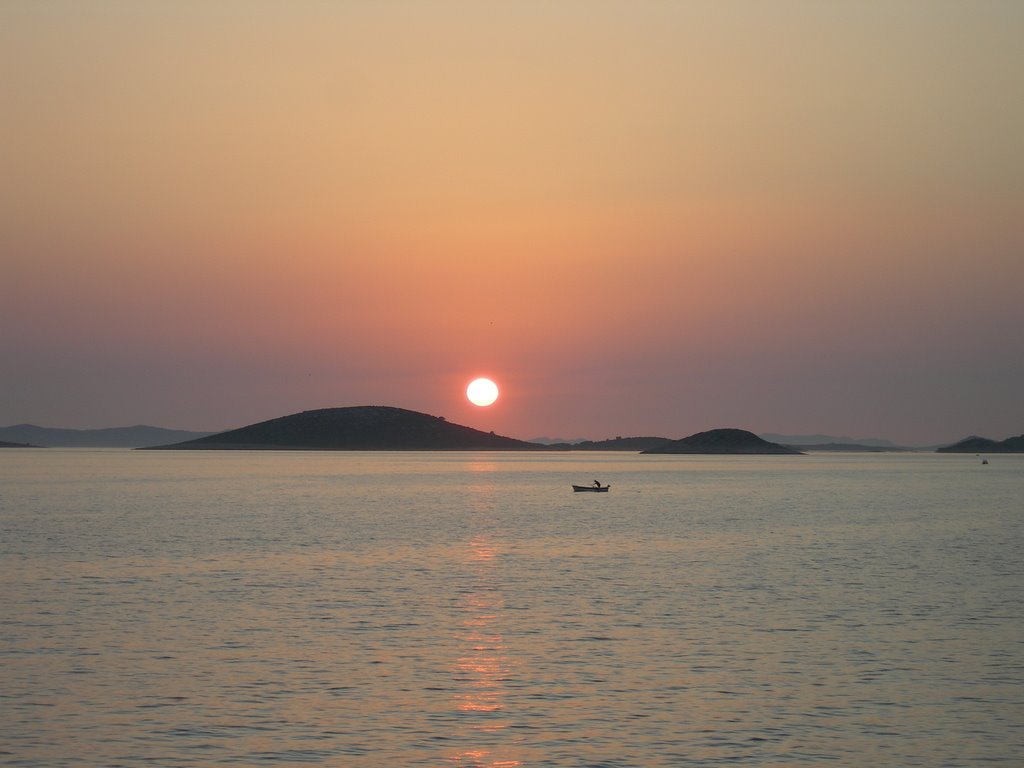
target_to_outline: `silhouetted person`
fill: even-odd
[[[601,487],[601,485],[599,481],[598,480],[594,480],[593,483],[594,487]]]

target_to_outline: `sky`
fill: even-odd
[[[1024,9],[1020,2],[686,2],[579,0],[556,2],[61,2],[0,4],[0,423],[89,428],[143,424],[214,432],[313,408],[377,404],[408,408],[513,437],[683,436],[719,426],[788,434],[824,433],[927,446],[976,434],[998,439],[1024,432]],[[502,397],[486,410],[468,404],[464,386],[478,374],[497,380]]]

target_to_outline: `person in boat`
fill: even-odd
[[[593,486],[597,488],[599,488],[601,487],[601,483],[597,480],[595,479],[593,482]]]

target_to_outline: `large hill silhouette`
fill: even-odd
[[[547,450],[547,447],[448,422],[441,417],[390,406],[357,406],[306,411],[179,443],[151,447],[150,449],[177,450],[479,450]]]

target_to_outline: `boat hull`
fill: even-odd
[[[573,491],[576,492],[606,492],[610,489],[610,485],[602,486],[588,486],[572,485]]]

